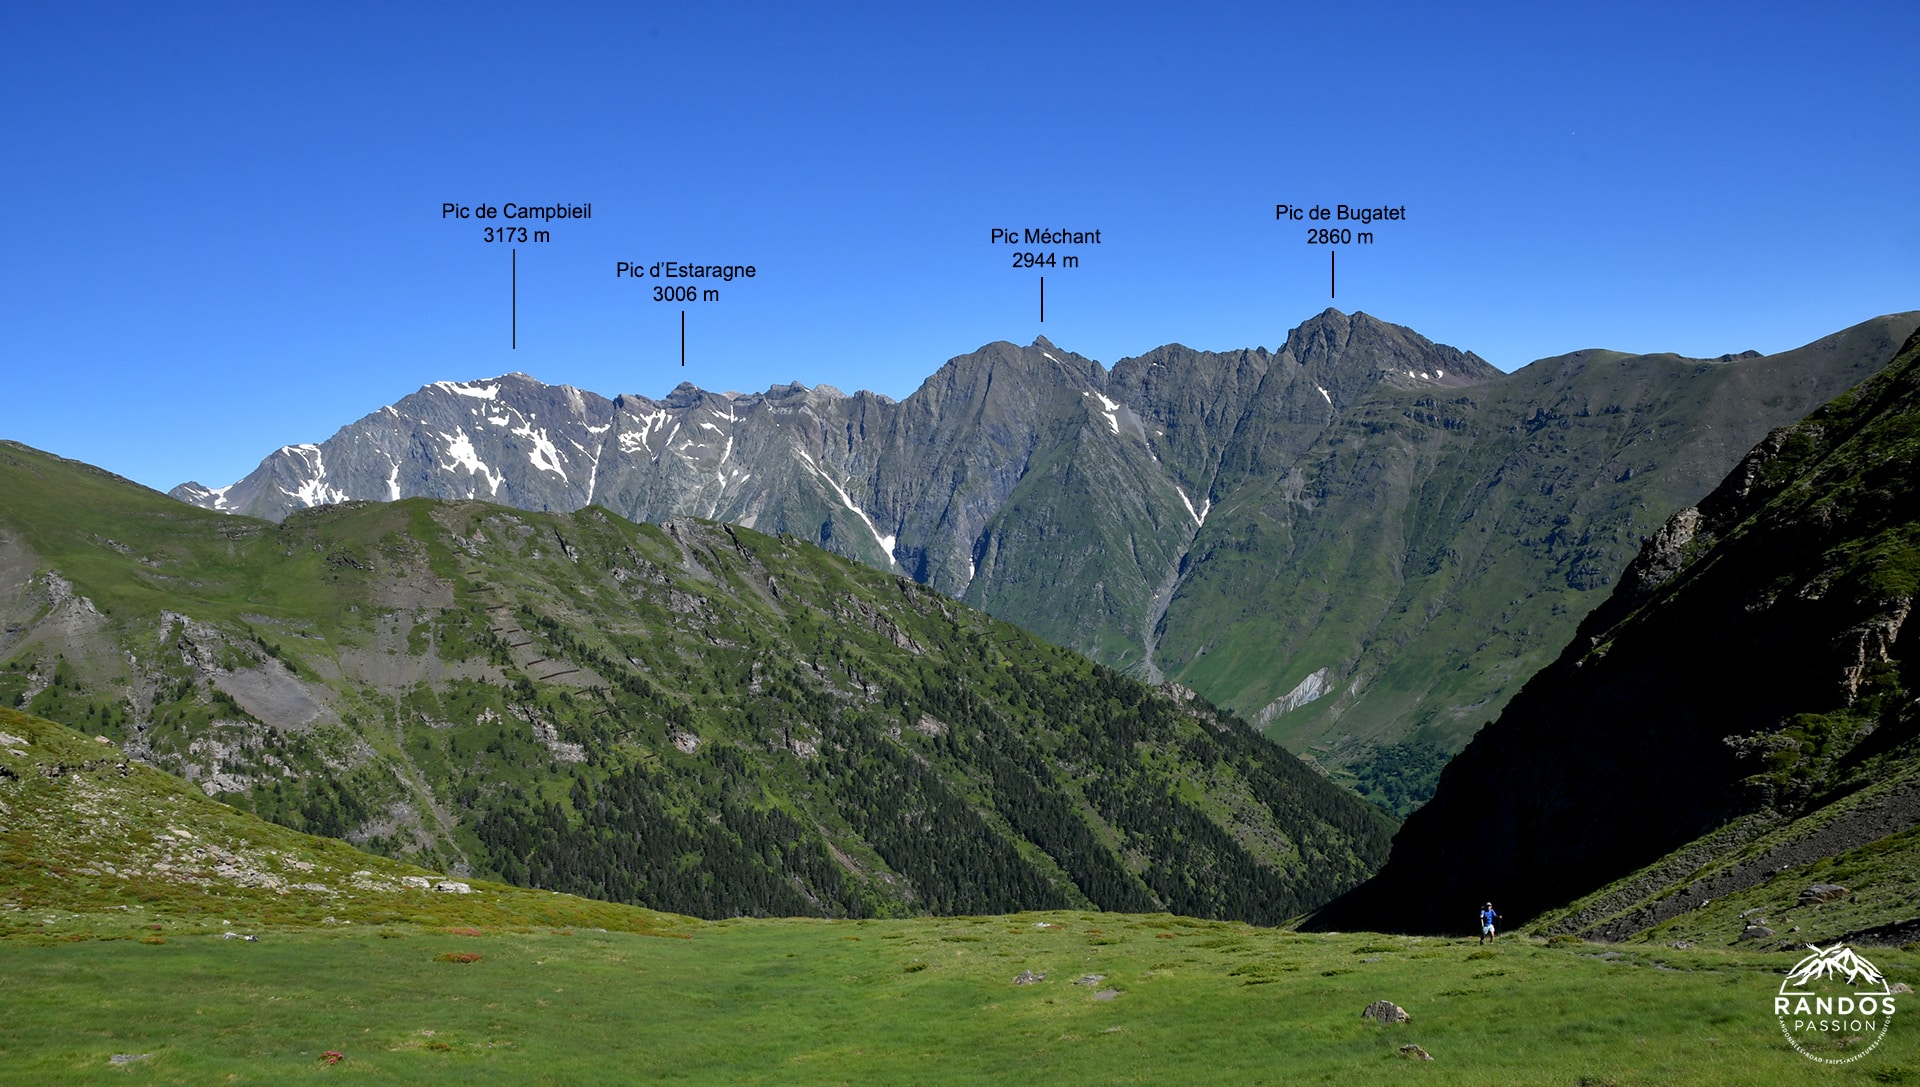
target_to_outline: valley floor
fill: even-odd
[[[651,936],[577,929],[518,931],[383,925],[261,930],[257,942],[218,936],[224,925],[177,923],[149,940],[16,937],[0,941],[0,1083],[279,1083],[324,1077],[395,1083],[1272,1083],[1413,1081],[1468,1084],[1714,1084],[1920,1081],[1920,1026],[1899,1015],[1878,1050],[1849,1066],[1816,1066],[1788,1048],[1770,1006],[1794,955],[1506,940],[1487,950],[1467,940],[1292,932],[1155,915],[1054,914],[852,922],[773,920],[686,923]],[[1920,982],[1920,952],[1869,950],[1889,981]],[[1361,1009],[1382,998],[1406,1007],[1413,1021],[1386,1027],[1361,1019]],[[1409,1043],[1432,1054],[1431,1063],[1399,1053]],[[1045,979],[1015,985],[1024,971]]]

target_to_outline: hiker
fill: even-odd
[[[1480,930],[1480,941],[1482,945],[1497,939],[1496,922],[1499,916],[1495,911],[1491,902],[1487,902],[1479,914]]]

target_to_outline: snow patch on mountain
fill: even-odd
[[[1193,517],[1196,523],[1196,528],[1203,526],[1207,515],[1210,511],[1211,505],[1210,498],[1206,500],[1202,508],[1197,512],[1184,490],[1176,484],[1175,489],[1186,508],[1189,515]]]
[[[469,385],[452,382],[441,381],[433,383],[435,387],[463,396],[485,400],[497,400],[500,388],[498,384],[486,385]]]
[[[803,450],[796,450],[806,467],[817,477],[827,484],[846,507],[861,519],[889,559],[889,563],[894,563],[894,550],[898,535],[883,535],[877,528],[867,513],[854,503],[845,490],[814,462],[813,458]]]
[[[452,434],[440,433],[440,437],[448,443],[447,454],[453,463],[441,465],[442,470],[452,471],[456,468],[465,468],[468,473],[481,476],[489,482],[489,495],[496,495],[505,477],[504,473],[496,473],[478,456],[471,439],[462,429]]]
[[[296,489],[281,488],[282,492],[308,508],[345,501],[348,497],[345,491],[330,486],[325,482],[326,470],[321,449],[318,445],[303,444],[282,447],[281,453],[299,457],[307,468],[308,475],[305,481]]]
[[[1119,418],[1119,412],[1124,409],[1122,405],[1097,392],[1087,392],[1082,395],[1092,397],[1100,401],[1103,409],[1104,417],[1109,426],[1112,433],[1118,435],[1120,431]]]
[[[561,464],[556,446],[550,439],[544,427],[536,431],[530,422],[512,431],[515,436],[525,438],[533,443],[533,448],[528,454],[529,462],[538,470],[551,472],[557,475],[564,481],[568,480],[567,474]]]

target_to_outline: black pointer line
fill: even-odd
[[[510,250],[511,256],[511,302],[510,306],[511,314],[511,348],[517,351],[517,248]]]

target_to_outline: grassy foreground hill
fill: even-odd
[[[527,934],[412,932],[389,939],[355,930],[269,934],[256,943],[196,936],[159,946],[95,941],[37,948],[0,940],[8,1013],[0,1022],[0,1083],[278,1084],[330,1077],[416,1084],[1006,1084],[1248,1084],[1424,1082],[1491,1087],[1672,1084],[1903,1083],[1920,1076],[1920,1031],[1901,1019],[1868,1057],[1840,1069],[1815,1065],[1788,1048],[1769,1001],[1795,956],[1761,952],[1611,951],[1591,945],[1513,943],[1487,953],[1462,940],[1304,934],[1158,916],[1050,912],[1003,917],[850,921],[752,920],[700,923],[684,941],[577,929]],[[1897,951],[1872,956],[1891,980],[1920,982],[1920,956]],[[1387,1027],[1360,1018],[1360,1010],[1379,998],[1398,1002],[1413,1020]],[[1014,984],[1028,970],[1045,980]]]
[[[448,878],[263,822],[69,728],[0,710],[0,1083],[276,1084],[326,1076],[422,1083],[1270,1083],[1403,1077],[1457,1084],[1751,1083],[1796,1081],[1815,1070],[1780,1039],[1767,1000],[1794,955],[1748,951],[1611,950],[1576,942],[1513,941],[1485,949],[1463,940],[1297,932],[1155,914],[1049,911],[1000,916],[877,920],[746,919],[711,922],[474,880],[466,894],[432,889]],[[1896,1027],[1871,1057],[1829,1079],[1896,1083],[1920,1074],[1920,1033]],[[1873,960],[1893,981],[1920,982],[1920,954],[1876,951]],[[1378,998],[1403,1005],[1412,1021],[1383,1027],[1357,1014]]]
[[[1148,688],[895,575],[879,573],[800,542],[708,522],[633,525],[594,507],[564,516],[425,500],[323,507],[272,524],[194,509],[82,464],[8,444],[0,455],[0,702],[71,723],[264,818],[444,870],[709,917],[747,914],[861,916],[1085,907],[1275,921],[1313,907],[1362,879],[1382,860],[1390,822],[1187,690]]]
[[[0,709],[0,937],[52,941],[74,938],[124,938],[159,944],[186,934],[254,933],[266,929],[390,924],[406,926],[486,925],[517,929],[582,926],[643,933],[670,933],[686,925],[686,918],[561,894],[452,877],[356,850],[345,843],[288,830],[208,798],[187,782],[131,759],[116,746],[18,711]]]

